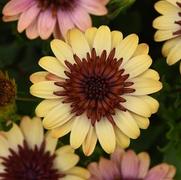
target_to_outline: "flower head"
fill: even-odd
[[[16,90],[16,86],[15,81],[10,79],[7,73],[6,74],[0,71],[0,107],[5,106],[10,103],[11,103],[15,100]]]
[[[113,180],[172,180],[175,175],[176,170],[174,166],[164,163],[162,163],[153,167],[149,170],[150,163],[150,159],[149,155],[145,152],[141,152],[137,156],[134,151],[131,150],[125,151],[122,149],[116,149],[116,150],[111,156],[110,160],[103,158],[102,157],[98,163],[94,162],[89,164],[88,168],[90,172],[91,176],[89,179],[92,180],[106,180],[104,179]]]
[[[110,1],[108,0],[10,0],[5,6],[3,10],[3,16],[4,14],[3,21],[13,21],[18,20],[17,28],[20,33],[26,30],[26,34],[28,38],[33,39],[37,38],[39,35],[43,39],[48,39],[53,32],[55,37],[60,38],[61,36],[65,36],[66,32],[70,29],[74,27],[78,27],[79,29],[83,31],[88,28],[92,25],[91,19],[89,13],[95,15],[103,15],[107,14],[106,4]]]
[[[153,21],[153,27],[159,30],[155,33],[155,41],[166,41],[163,46],[162,50],[162,54],[166,57],[167,57],[167,61],[168,65],[172,65],[179,61],[181,58],[181,54],[180,50],[181,46],[181,0],[160,0],[162,1],[158,1],[155,5],[155,9],[162,15],[158,17]],[[181,63],[180,65],[180,73],[181,71]]]
[[[75,167],[80,158],[75,154],[73,149],[69,146],[64,146],[56,149],[57,143],[57,139],[52,138],[49,132],[44,136],[43,127],[40,119],[35,117],[36,118],[31,119],[28,117],[24,117],[21,122],[20,126],[13,124],[13,127],[7,132],[0,132],[0,179],[3,180],[11,179],[14,180],[32,180],[37,179],[41,180],[46,179],[50,180],[73,179],[75,178],[86,179],[89,177],[88,171],[80,167]]]
[[[10,116],[15,113],[16,109],[15,101],[16,91],[16,84],[14,79],[10,79],[8,73],[3,73],[1,70],[0,73],[0,120],[9,120]]]
[[[149,122],[149,117],[158,110],[158,101],[147,95],[160,90],[162,86],[159,81],[159,76],[157,72],[149,68],[152,62],[151,58],[148,54],[148,46],[145,44],[138,45],[138,35],[132,34],[123,39],[121,32],[117,31],[111,32],[107,26],[101,26],[99,29],[91,28],[86,30],[85,34],[76,29],[71,30],[67,35],[68,44],[60,40],[52,40],[51,47],[56,57],[46,56],[39,60],[39,65],[47,71],[37,72],[29,78],[34,83],[30,89],[31,94],[41,98],[45,98],[36,109],[37,116],[44,117],[43,122],[45,128],[52,130],[52,135],[57,138],[63,136],[71,131],[70,140],[71,147],[78,148],[82,143],[84,153],[89,156],[94,150],[98,138],[101,145],[107,153],[111,153],[115,150],[116,143],[123,147],[127,147],[130,142],[130,138],[135,139],[141,134],[139,128],[147,129]]]

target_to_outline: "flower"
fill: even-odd
[[[28,117],[23,117],[20,126],[13,123],[12,128],[7,132],[1,131],[0,134],[0,179],[3,180],[11,179],[14,180],[29,180],[36,179],[61,180],[68,179],[66,180],[79,179],[81,180],[89,178],[89,173],[86,169],[79,167],[75,166],[79,160],[79,157],[75,154],[73,149],[69,146],[64,146],[56,149],[57,143],[57,139],[51,137],[48,131],[44,136],[43,127],[40,118],[34,117],[32,120]]]
[[[61,36],[65,36],[66,32],[70,29],[74,27],[78,27],[79,29],[83,31],[92,26],[91,19],[89,13],[95,15],[103,15],[107,14],[106,4],[110,1],[108,0],[10,0],[5,6],[3,10],[3,19],[5,22],[18,20],[17,28],[20,33],[26,30],[26,34],[29,39],[34,39],[39,36],[43,39],[48,39],[53,32],[55,37],[60,38]]]
[[[0,107],[1,107],[13,102],[15,100],[16,90],[16,86],[15,81],[10,79],[7,73],[6,74],[1,71],[0,72]]]
[[[149,170],[150,162],[150,158],[147,152],[141,152],[137,156],[133,150],[129,150],[125,151],[122,149],[116,149],[116,150],[111,156],[110,160],[103,158],[102,157],[98,163],[94,162],[89,164],[88,168],[90,172],[91,176],[88,180],[104,180],[106,179],[111,180],[115,180],[119,179],[124,180],[172,180],[175,175],[176,171],[175,167],[173,165],[165,164],[167,163],[162,163],[153,167]]]
[[[159,30],[155,33],[155,41],[166,41],[163,46],[162,50],[162,54],[166,57],[167,57],[167,61],[168,65],[172,65],[179,61],[181,58],[180,47],[181,49],[181,0],[160,0],[162,1],[158,1],[155,5],[155,9],[162,15],[158,17],[153,21],[153,27]],[[180,64],[180,74],[181,72],[181,62]]]
[[[70,132],[70,143],[72,147],[76,149],[82,145],[85,154],[90,155],[94,150],[98,138],[103,149],[108,153],[112,153],[115,149],[116,143],[122,147],[127,147],[130,142],[130,138],[135,139],[140,135],[140,128],[145,129],[149,126],[149,117],[158,110],[158,102],[147,94],[161,90],[162,85],[159,81],[159,76],[157,72],[149,68],[152,62],[151,58],[148,54],[148,46],[145,44],[138,44],[138,35],[132,34],[123,39],[120,31],[111,31],[106,25],[99,28],[91,28],[86,30],[85,34],[76,29],[71,30],[67,35],[67,39],[68,43],[56,39],[51,42],[51,47],[56,57],[47,56],[40,59],[39,64],[45,71],[34,73],[30,78],[33,84],[30,89],[32,95],[45,99],[37,106],[36,111],[37,116],[44,117],[43,124],[46,129],[52,130],[52,135],[57,138],[61,137]]]
[[[16,109],[15,101],[16,91],[16,84],[14,79],[10,79],[8,73],[3,73],[1,70],[0,73],[0,120],[8,120],[11,116],[11,115],[15,113]]]

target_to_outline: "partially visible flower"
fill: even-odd
[[[159,105],[157,100],[147,95],[158,91],[163,87],[159,80],[159,76],[157,72],[149,68],[152,62],[151,58],[148,54],[149,49],[147,44],[138,44],[138,37],[135,33],[123,38],[122,33],[118,31],[111,31],[106,25],[99,28],[91,28],[86,30],[85,34],[76,29],[71,30],[67,35],[68,44],[60,40],[52,40],[51,47],[56,57],[47,56],[40,59],[39,65],[47,71],[34,73],[29,79],[34,83],[30,89],[32,95],[46,99],[40,103],[36,109],[36,114],[41,117],[44,117],[43,122],[45,128],[51,130],[53,136],[58,138],[63,136],[71,131],[70,138],[70,143],[73,148],[77,148],[82,145],[85,154],[89,155],[93,152],[98,139],[102,147],[107,153],[111,153],[115,150],[116,144],[124,148],[130,145],[130,138],[135,139],[140,135],[140,128],[145,129],[149,126],[149,117],[157,111]]]
[[[153,27],[159,30],[155,33],[155,41],[166,41],[163,46],[162,50],[162,54],[166,57],[167,57],[167,61],[168,65],[172,65],[181,60],[181,50],[180,52],[181,46],[181,0],[160,0],[162,1],[158,1],[155,5],[155,9],[162,15],[158,17],[153,21]],[[180,64],[180,74],[181,72],[181,62]]]
[[[13,124],[13,127],[7,132],[1,131],[0,134],[0,179],[3,180],[59,180],[72,180],[74,179],[79,180],[83,180],[89,178],[89,173],[86,169],[79,167],[74,166],[79,162],[79,157],[75,154],[73,149],[69,146],[64,146],[56,149],[57,144],[57,140],[51,137],[49,132],[44,135],[42,123],[40,119],[35,117],[36,118],[31,119],[28,117],[24,117],[21,122],[20,126]]]
[[[175,176],[176,170],[174,166],[166,163],[162,163],[153,167],[150,170],[150,158],[147,152],[142,152],[137,155],[136,155],[134,151],[131,150],[125,151],[121,149],[117,149],[111,156],[110,160],[103,158],[102,157],[98,163],[94,162],[89,164],[88,168],[90,172],[91,176],[90,176],[89,180],[173,180],[174,176]]]
[[[53,33],[56,38],[64,37],[68,30],[74,27],[76,27],[83,31],[92,26],[91,18],[89,14],[97,15],[99,16],[107,14],[106,4],[110,1],[108,0],[10,0],[5,6],[3,10],[3,19],[5,22],[18,20],[17,28],[20,33],[26,30],[26,34],[29,39],[34,39],[39,36],[43,39],[48,39],[52,33]]]
[[[1,70],[0,73],[0,119],[6,119],[8,118],[10,114],[14,113],[15,109],[16,109],[15,106],[16,87],[16,84],[14,79],[10,79],[8,75],[8,73],[3,73]]]

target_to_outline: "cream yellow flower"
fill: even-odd
[[[166,41],[163,46],[162,50],[162,54],[166,57],[167,57],[167,61],[168,65],[172,65],[179,61],[181,58],[181,50],[180,52],[181,44],[181,0],[160,0],[162,1],[158,1],[155,5],[155,9],[162,15],[158,17],[153,21],[153,27],[159,30],[155,33],[155,41]],[[181,62],[180,64],[180,73],[181,71]]]
[[[75,154],[73,149],[69,146],[64,146],[56,149],[57,143],[57,139],[53,138],[52,137],[49,132],[44,135],[43,128],[40,118],[36,118],[31,119],[28,117],[24,117],[21,122],[20,126],[13,124],[12,128],[7,132],[0,132],[0,180],[32,180],[36,179],[43,180],[83,180],[89,178],[89,173],[86,169],[74,166],[79,162],[79,157]]]
[[[47,56],[40,59],[39,65],[47,71],[34,73],[30,78],[33,84],[30,89],[32,95],[45,99],[36,107],[36,114],[40,117],[44,117],[43,124],[45,128],[51,130],[53,137],[59,138],[70,132],[70,143],[73,148],[78,148],[82,145],[83,151],[86,155],[90,155],[94,150],[98,138],[103,149],[108,153],[112,153],[115,149],[116,145],[123,147],[128,147],[130,143],[130,138],[135,139],[140,135],[140,128],[145,129],[149,126],[149,118],[151,114],[156,112],[158,108],[158,102],[147,94],[156,92],[160,90],[162,85],[159,81],[159,76],[157,72],[149,68],[152,62],[151,58],[148,54],[149,50],[147,44],[138,44],[138,37],[135,33],[123,38],[122,32],[116,31],[111,31],[106,25],[99,28],[91,28],[86,30],[85,34],[76,29],[70,30],[67,36],[67,42],[55,39],[51,43],[52,50],[56,57]]]

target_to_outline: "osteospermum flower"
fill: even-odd
[[[47,56],[40,59],[39,65],[47,71],[34,73],[29,79],[34,83],[30,89],[31,95],[46,99],[37,106],[36,110],[37,116],[44,117],[43,122],[45,128],[52,130],[52,135],[57,138],[62,136],[71,131],[70,138],[70,143],[75,149],[83,144],[83,150],[86,155],[90,155],[94,149],[98,138],[101,145],[107,153],[111,153],[115,150],[116,143],[123,147],[127,147],[130,142],[130,138],[135,139],[141,134],[139,128],[147,129],[149,122],[149,117],[158,110],[158,101],[147,95],[160,90],[162,86],[158,80],[159,76],[157,72],[149,68],[152,62],[151,58],[148,54],[148,46],[145,44],[138,45],[138,35],[132,34],[123,39],[121,32],[117,31],[110,32],[110,29],[106,26],[101,26],[99,29],[93,28],[88,29],[84,34],[77,29],[70,30],[67,37],[68,44],[60,40],[52,40],[51,47],[56,57]]]
[[[160,0],[162,1],[158,1],[155,5],[155,9],[162,15],[158,17],[153,21],[153,27],[159,30],[155,33],[155,40],[158,41],[166,41],[163,46],[162,50],[162,54],[166,57],[167,57],[167,62],[169,65],[173,65],[181,59],[181,54],[180,50],[181,46],[181,0]],[[181,71],[181,63],[180,65],[180,73]]]
[[[3,180],[52,180],[83,180],[89,178],[89,172],[85,169],[77,166],[75,166],[79,160],[79,157],[75,154],[73,149],[69,146],[64,146],[60,148],[56,149],[57,144],[57,140],[51,137],[49,132],[44,136],[43,127],[40,119],[35,117],[36,118],[31,119],[28,117],[24,117],[21,122],[20,126],[13,124],[12,128],[7,132],[0,132],[0,179]]]
[[[90,180],[106,180],[104,179],[111,180],[173,180],[174,177],[176,172],[175,166],[164,163],[162,163],[153,167],[149,170],[150,163],[150,159],[149,155],[145,152],[141,152],[137,156],[134,151],[131,150],[125,151],[121,149],[117,149],[111,156],[110,160],[103,158],[102,157],[98,163],[92,162],[88,167],[89,170],[91,175]]]
[[[67,30],[72,28],[76,26],[83,31],[88,28],[92,25],[91,19],[89,13],[94,15],[98,15],[98,16],[107,14],[106,4],[110,1],[108,0],[10,0],[5,6],[3,10],[3,15],[4,15],[3,19],[5,22],[18,20],[17,28],[20,33],[26,30],[26,34],[28,38],[33,39],[37,38],[39,35],[43,39],[48,39],[53,32],[54,36],[59,38],[66,35]]]

